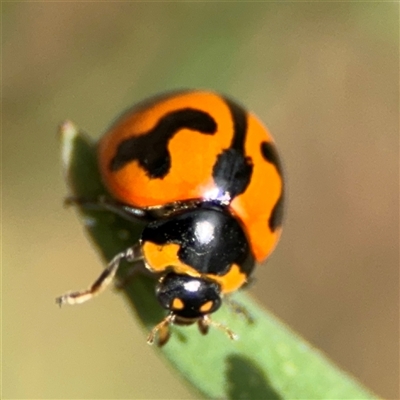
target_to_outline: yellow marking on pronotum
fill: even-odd
[[[206,275],[211,279],[212,279],[220,284],[222,293],[228,293],[233,292],[237,290],[246,283],[247,277],[242,271],[241,273],[240,267],[236,264],[232,264],[231,268],[226,274],[222,276],[214,275]]]
[[[178,274],[188,275],[198,277],[202,275],[193,268],[181,261],[178,256],[178,252],[181,247],[177,244],[172,243],[164,245],[160,245],[147,241],[145,241],[142,245],[143,254],[147,264],[147,267],[150,271],[159,273],[164,272],[169,268],[174,272]]]
[[[233,264],[226,274],[222,275],[210,274],[201,274],[192,267],[182,262],[178,257],[179,245],[172,243],[164,245],[160,245],[147,241],[142,244],[143,253],[147,268],[152,272],[156,272],[158,273],[165,272],[169,267],[174,273],[198,277],[204,277],[220,284],[222,293],[229,293],[237,290],[246,283],[247,278],[246,274],[242,272],[237,264]]]

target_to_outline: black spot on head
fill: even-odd
[[[261,142],[261,153],[264,159],[275,166],[282,180],[282,185],[283,185],[283,174],[282,167],[278,153],[274,144],[270,142]],[[284,209],[284,185],[282,189],[280,196],[275,205],[271,213],[268,223],[271,230],[273,232],[282,225]]]
[[[233,128],[231,146],[218,155],[213,168],[213,178],[218,188],[221,195],[228,193],[231,199],[245,191],[250,182],[253,169],[253,164],[250,157],[246,157],[244,147],[247,131],[247,113],[242,107],[228,99],[224,99],[229,108],[233,122]]]
[[[171,166],[171,157],[168,148],[169,140],[180,130],[186,128],[204,134],[215,134],[217,127],[215,120],[207,113],[196,109],[187,108],[168,113],[162,117],[153,129],[139,136],[132,137],[122,141],[118,147],[115,155],[112,159],[109,167],[111,171],[117,171],[123,168],[127,164],[133,161],[138,161],[139,165],[144,169],[149,177],[162,179],[167,175]]]

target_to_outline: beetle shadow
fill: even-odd
[[[263,370],[252,361],[244,357],[237,355],[232,355],[227,358],[226,378],[228,387],[226,391],[227,399],[236,400],[253,400],[257,399],[268,400],[280,400],[282,398],[272,386],[270,382],[266,378]]]

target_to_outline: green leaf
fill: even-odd
[[[195,326],[183,327],[173,327],[172,337],[166,346],[160,349],[155,346],[155,351],[159,351],[194,388],[208,398],[229,399],[372,399],[377,397],[336,366],[323,355],[272,315],[263,309],[251,298],[241,293],[235,295],[234,299],[241,304],[250,312],[254,322],[250,323],[225,306],[213,315],[213,319],[228,326],[240,337],[237,341],[231,341],[221,331],[211,328],[208,335],[202,337]],[[96,158],[95,145],[70,122],[66,122],[61,127],[62,154],[63,168],[72,195],[93,198],[105,193],[98,171]],[[114,255],[137,242],[143,226],[128,222],[109,212],[81,209],[80,213],[82,221],[91,238],[106,260],[110,260]],[[165,313],[157,302],[154,293],[155,280],[143,275],[131,280],[122,290],[141,324],[147,332],[164,317]],[[126,274],[126,265],[117,274],[122,279]]]

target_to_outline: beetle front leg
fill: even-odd
[[[110,284],[115,276],[121,261],[125,260],[129,262],[133,262],[143,258],[140,245],[139,244],[125,250],[125,251],[118,254],[110,261],[107,267],[90,287],[85,290],[74,292],[69,292],[61,296],[56,298],[56,302],[60,307],[64,304],[70,304],[70,305],[83,303],[91,299],[105,290]]]

